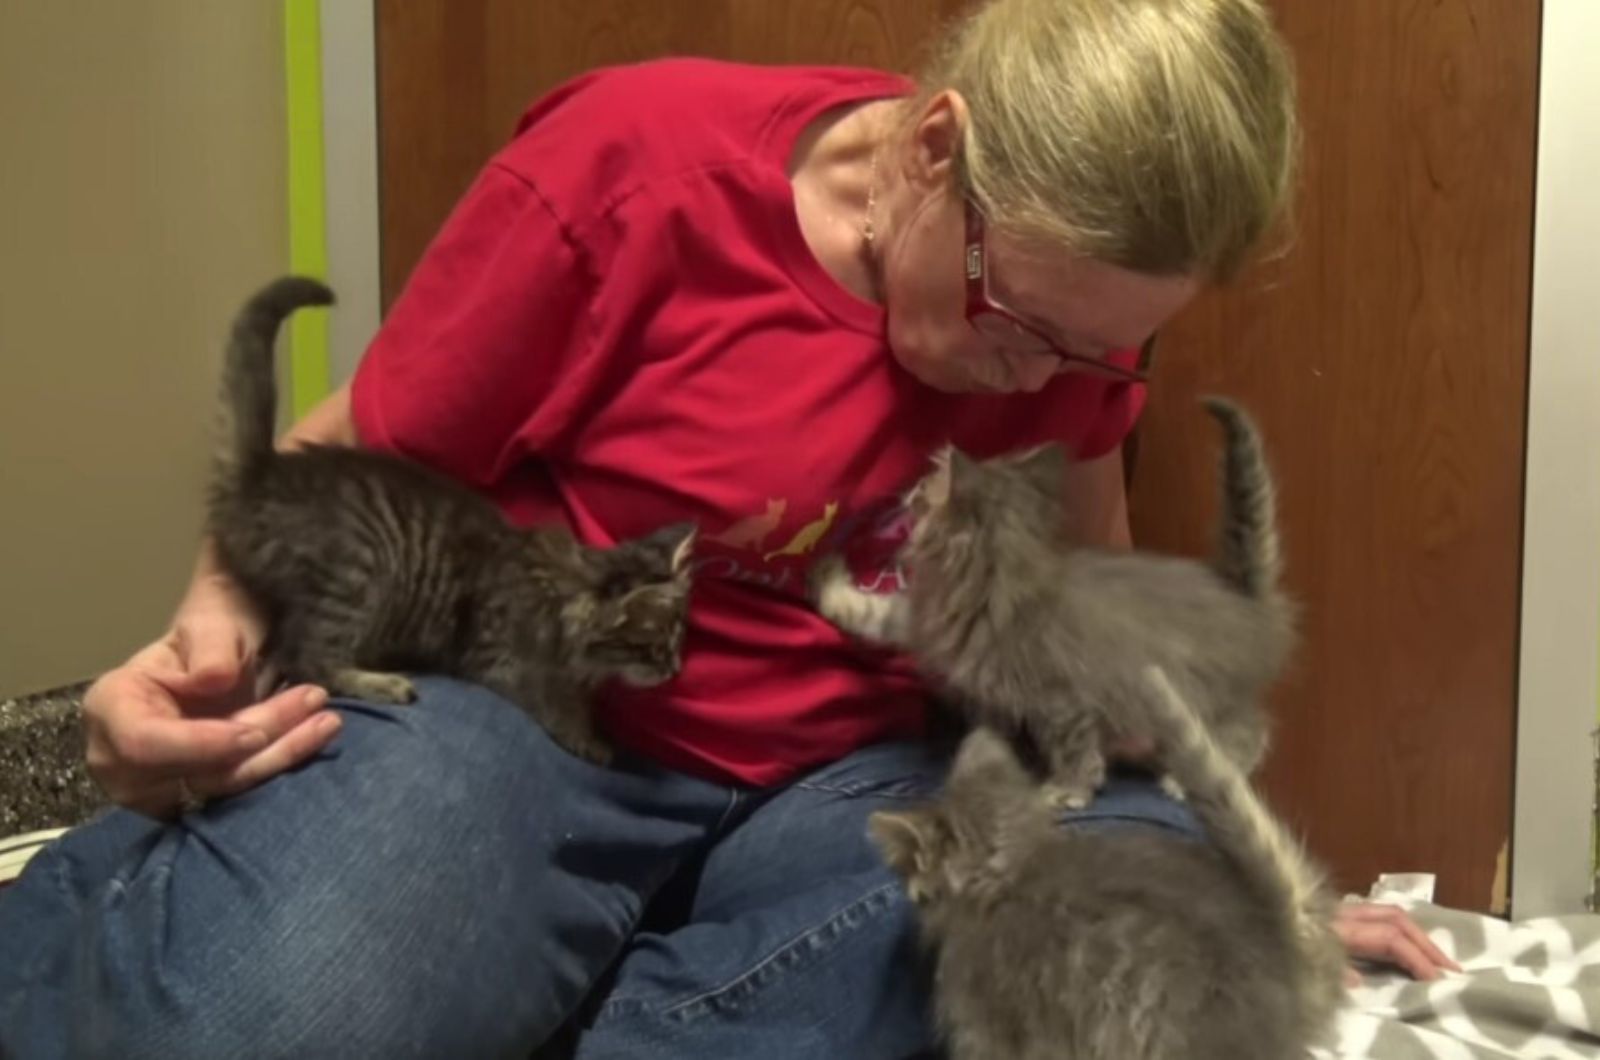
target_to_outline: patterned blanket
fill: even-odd
[[[1331,1040],[1312,1054],[1320,1058],[1371,1058],[1375,1060],[1587,1060],[1600,1057],[1600,915],[1581,915],[1512,922],[1440,907],[1417,899],[1390,895],[1381,899],[1405,907],[1436,944],[1465,969],[1433,983],[1420,983],[1389,969],[1363,969],[1363,986],[1354,990]]]

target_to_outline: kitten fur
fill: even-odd
[[[1332,929],[1335,902],[1322,869],[1313,862],[1300,843],[1262,801],[1248,778],[1214,740],[1203,722],[1183,699],[1165,673],[1153,665],[1145,673],[1162,720],[1158,754],[1164,766],[1181,787],[1209,837],[1238,870],[1259,903],[1275,911],[1278,929],[1293,942],[1295,960],[1291,970],[1306,1027],[1323,1028],[1331,1019],[1341,999],[1345,957],[1342,944]]]
[[[1246,810],[1240,800],[1255,801],[1242,774],[1191,713],[1173,747],[1176,772],[1195,794],[1197,812],[1219,838],[1210,845],[1150,825],[1098,831],[1059,827],[1056,807],[1002,734],[979,726],[964,740],[942,796],[929,804],[873,814],[869,829],[917,907],[924,941],[934,948],[934,1009],[952,1060],[1289,1060],[1302,1055],[1327,1024],[1338,1002],[1342,955],[1322,913],[1327,900],[1311,874],[1305,912],[1288,909],[1289,885],[1273,852],[1293,847],[1264,809]],[[1302,923],[1316,928],[1302,938],[1295,930]]]
[[[269,632],[264,657],[284,677],[323,684],[331,693],[385,703],[409,703],[416,693],[403,671],[442,673],[482,684],[526,709],[566,750],[603,763],[612,752],[592,718],[590,701],[596,686],[613,677],[641,686],[663,683],[679,668],[689,584],[687,558],[695,536],[692,525],[673,526],[612,549],[585,547],[561,527],[513,529],[488,500],[440,474],[392,455],[344,447],[312,446],[280,453],[273,446],[276,406],[272,343],[283,320],[297,308],[332,304],[332,292],[315,280],[286,276],[251,297],[234,322],[222,375],[221,436],[209,498],[209,527],[219,561],[264,615]]]
[[[1105,777],[1104,745],[1119,738],[1159,735],[1144,667],[1159,665],[1240,769],[1251,774],[1266,750],[1268,723],[1259,703],[1267,686],[1281,674],[1294,640],[1293,609],[1278,586],[1281,570],[1273,486],[1256,429],[1243,410],[1219,398],[1205,403],[1224,430],[1222,529],[1217,556],[1210,564],[1184,558],[1074,546],[1065,536],[1065,457],[1056,445],[979,463],[948,447],[907,497],[913,528],[902,555],[911,569],[910,586],[900,594],[874,595],[857,588],[836,557],[817,565],[813,590],[820,612],[842,627],[870,639],[888,640],[905,648],[962,703],[972,720],[1028,740],[1045,761],[1058,804],[1084,806]]]

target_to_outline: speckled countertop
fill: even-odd
[[[85,771],[80,721],[81,699],[86,683],[24,697],[0,701],[0,837],[81,823],[107,802]]]

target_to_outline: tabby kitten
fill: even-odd
[[[1332,902],[1319,873],[1255,796],[1248,781],[1158,669],[1144,678],[1167,735],[1161,750],[1213,841],[1209,845],[1153,824],[1100,830],[1059,826],[1055,805],[1004,736],[982,726],[965,738],[941,798],[924,806],[872,815],[869,828],[918,909],[923,936],[935,949],[935,1013],[953,1060],[1290,1060],[1303,1054],[1329,1025],[1342,995],[1343,949],[1331,929]]]
[[[222,378],[223,433],[209,498],[209,529],[222,565],[263,612],[270,629],[265,657],[286,677],[322,684],[333,693],[392,705],[410,702],[416,693],[403,671],[438,672],[482,684],[526,709],[567,750],[596,762],[608,762],[612,751],[593,721],[590,702],[595,687],[613,677],[641,687],[665,682],[678,671],[689,587],[687,560],[695,537],[692,525],[673,526],[609,550],[582,545],[562,528],[515,529],[491,503],[457,482],[395,456],[349,448],[314,446],[282,454],[273,448],[276,397],[272,345],[282,321],[298,307],[332,304],[332,292],[314,280],[287,276],[263,288],[235,319]]]
[[[902,645],[961,702],[973,720],[1029,741],[1046,762],[1052,797],[1062,807],[1084,806],[1105,778],[1105,745],[1120,738],[1160,736],[1143,670],[1150,663],[1161,667],[1241,769],[1252,773],[1266,748],[1267,725],[1259,699],[1284,666],[1294,638],[1291,606],[1278,587],[1280,566],[1273,486],[1256,429],[1244,411],[1225,401],[1210,398],[1205,405],[1225,430],[1224,495],[1220,554],[1210,565],[1177,557],[1076,547],[1065,539],[1064,455],[1054,446],[979,463],[948,447],[907,497],[913,528],[903,552],[912,574],[905,592],[882,596],[858,589],[837,556],[817,566],[812,589],[820,613],[851,633]]]

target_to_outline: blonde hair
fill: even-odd
[[[1287,214],[1297,161],[1299,137],[1291,59],[1259,0],[991,0],[954,26],[919,79],[924,100],[947,88],[959,92],[971,112],[958,171],[967,191],[993,224],[1021,238],[1065,245],[1085,256],[1137,271],[1223,279],[1233,274]]]

